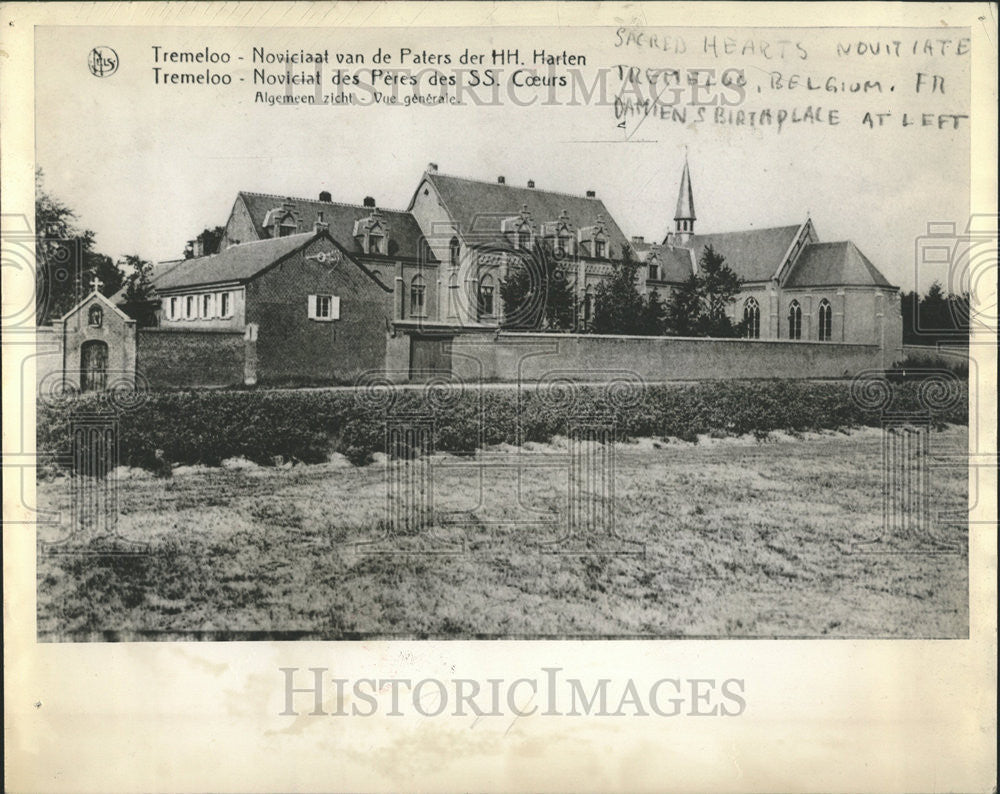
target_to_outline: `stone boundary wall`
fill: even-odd
[[[574,381],[610,379],[628,373],[649,381],[767,378],[840,378],[853,376],[863,371],[890,367],[898,356],[875,345],[808,341],[723,339],[555,334],[502,332],[483,334],[459,334],[452,341],[452,372],[464,380],[482,379],[493,381],[542,380],[562,376]]]
[[[137,385],[155,389],[197,387],[223,387],[256,383],[256,340],[248,339],[244,331],[179,330],[159,328],[142,328],[137,331]]]

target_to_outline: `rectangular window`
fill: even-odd
[[[195,319],[197,316],[197,304],[195,296],[186,296],[185,301],[185,319]]]
[[[606,243],[602,240],[595,239],[594,244],[594,256],[600,258],[605,257]]]
[[[223,318],[230,318],[232,315],[232,293],[226,292],[219,294],[218,304],[219,308],[219,316]]]
[[[321,321],[331,321],[340,319],[340,300],[338,296],[330,295],[308,295],[308,318]]]
[[[207,319],[214,317],[214,303],[212,294],[207,294],[202,296],[201,317]]]
[[[659,280],[659,270],[657,264],[650,264],[648,268],[648,280]]]
[[[378,236],[369,236],[369,243],[370,253],[378,254],[382,253],[382,237]]]
[[[173,297],[169,299],[168,308],[168,319],[173,320],[178,319],[179,305],[179,298]]]

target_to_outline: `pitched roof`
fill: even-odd
[[[685,161],[674,218],[675,220],[686,219],[696,220],[693,198],[693,193],[691,184],[688,163],[686,159]]]
[[[712,234],[692,235],[689,244],[694,250],[696,260],[700,261],[705,248],[711,245],[716,252],[724,256],[726,264],[745,282],[770,281],[794,239],[801,225],[790,226]]]
[[[154,288],[159,292],[190,286],[218,283],[246,281],[279,259],[302,247],[317,235],[312,232],[234,245],[217,254],[184,260],[153,274]]]
[[[842,242],[814,243],[805,246],[792,268],[791,273],[785,284],[786,287],[791,287],[849,285],[892,287],[889,282],[851,241]]]
[[[432,182],[444,204],[459,227],[459,232],[474,242],[480,237],[500,236],[502,219],[519,214],[525,205],[531,214],[533,223],[539,224],[557,221],[564,209],[572,225],[577,229],[596,225],[599,218],[603,219],[609,239],[609,256],[618,257],[627,239],[601,200],[582,196],[445,175],[435,172],[427,172],[424,176]]]
[[[679,283],[684,281],[694,273],[691,249],[677,246],[640,244],[633,242],[632,244],[637,259],[645,264],[649,262],[654,253],[660,269],[658,280]]]
[[[328,225],[330,234],[348,253],[364,254],[361,244],[354,236],[354,226],[356,221],[369,217],[372,212],[372,207],[299,198],[288,198],[271,194],[244,192],[238,193],[238,199],[243,201],[250,215],[259,239],[267,237],[264,226],[264,220],[270,211],[280,207],[287,201],[291,203],[291,211],[300,232],[311,232],[320,212]],[[423,234],[416,220],[408,211],[378,209],[390,230],[389,255],[414,258],[420,257],[420,244]]]

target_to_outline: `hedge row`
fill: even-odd
[[[422,390],[318,391],[210,391],[146,394],[134,405],[116,409],[100,396],[89,395],[59,405],[38,405],[38,452],[66,455],[69,451],[71,417],[104,412],[118,417],[120,464],[156,469],[158,449],[167,462],[216,465],[226,458],[242,457],[267,465],[277,457],[319,463],[338,451],[357,464],[369,462],[374,452],[385,450],[386,418],[406,422],[406,416],[433,417],[435,450],[453,452],[472,451],[484,444],[542,442],[567,433],[569,420],[614,419],[618,437],[675,437],[692,441],[699,435],[765,435],[773,430],[800,431],[880,425],[885,411],[897,414],[928,412],[935,423],[967,423],[968,387],[959,380],[890,383],[880,380],[851,383],[787,381],[725,382],[646,386],[619,384],[610,388],[556,383],[543,390],[506,388],[456,391],[437,386]]]

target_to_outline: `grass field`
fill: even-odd
[[[940,531],[930,545],[920,536],[882,536],[882,435],[876,427],[845,433],[832,431],[792,437],[703,439],[698,443],[646,439],[617,445],[614,508],[618,537],[644,545],[645,554],[605,553],[600,536],[548,546],[549,551],[596,553],[545,553],[543,543],[560,539],[567,489],[564,443],[529,446],[526,458],[548,464],[518,471],[516,449],[496,448],[471,459],[434,456],[435,509],[441,518],[418,534],[362,545],[385,534],[384,462],[356,468],[343,460],[285,469],[253,467],[181,467],[169,481],[138,472],[118,478],[121,536],[149,543],[149,554],[134,556],[39,555],[38,566],[38,635],[42,640],[85,640],[409,637],[912,637],[965,637],[968,630],[967,536],[964,528]],[[967,500],[967,473],[959,468],[938,468],[932,473],[931,505],[962,508]],[[48,509],[69,510],[68,479],[58,478],[38,486],[38,505]],[[965,451],[967,429],[953,426],[931,436],[933,453]],[[39,538],[53,540],[60,532],[47,528]],[[859,550],[856,544],[881,539]]]

